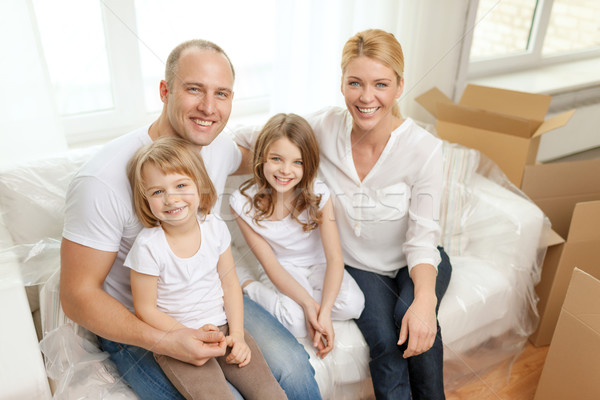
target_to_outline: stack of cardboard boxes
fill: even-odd
[[[551,345],[536,399],[573,398],[600,398],[600,305],[596,306],[592,324],[576,316],[581,304],[591,310],[587,305],[600,303],[600,283],[581,282],[600,278],[600,160],[543,164],[535,164],[541,135],[566,124],[576,110],[568,111],[546,119],[551,96],[527,93],[473,85],[467,85],[458,105],[434,87],[416,100],[437,118],[436,131],[442,139],[479,150],[498,165],[512,183],[530,197],[550,219],[553,230],[542,269],[541,281],[536,288],[540,320],[538,328],[529,340],[536,346]],[[587,342],[578,344],[590,352],[571,353],[567,350],[575,338],[568,335],[553,335],[560,315],[560,324],[569,326],[559,329],[580,332],[577,338]],[[576,267],[589,274],[574,279],[569,290],[576,292],[583,284],[596,289],[580,294],[576,301],[567,304],[565,300],[572,273]],[[571,363],[577,364],[581,370],[594,371],[594,383],[586,385],[570,378],[571,371],[563,368]],[[568,397],[553,396],[552,386],[555,382],[563,386],[562,393],[569,393]],[[555,376],[560,371],[565,375]]]

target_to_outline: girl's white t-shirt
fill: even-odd
[[[295,266],[306,267],[326,263],[325,255],[321,239],[319,228],[309,231],[304,231],[302,226],[289,215],[281,220],[262,220],[258,224],[253,220],[256,210],[252,207],[249,199],[238,190],[230,198],[230,204],[233,209],[252,229],[266,240],[272,248],[277,259],[282,266]],[[331,194],[327,187],[321,180],[314,180],[314,193],[321,196],[320,209],[325,205]],[[308,214],[306,210],[299,215],[299,221],[308,222]],[[245,192],[252,198],[256,192],[256,186],[252,186]]]
[[[210,213],[203,222],[198,220],[201,231],[201,245],[196,254],[188,258],[181,258],[175,255],[169,246],[162,227],[144,228],[137,237],[124,263],[125,266],[143,274],[158,276],[157,299],[157,308],[188,327],[196,329],[208,323],[219,326],[225,324],[227,320],[224,308],[223,292],[217,269],[217,263],[221,254],[226,251],[230,244],[231,238],[225,223],[218,217]]]

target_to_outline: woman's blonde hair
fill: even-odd
[[[393,70],[397,79],[399,85],[404,73],[404,57],[402,47],[393,34],[377,29],[369,29],[356,34],[347,41],[343,47],[341,64],[342,74],[345,74],[347,67],[351,61],[361,56],[365,56],[377,61],[387,66]],[[396,101],[392,109],[392,114],[397,117],[401,118],[399,107]]]
[[[302,225],[305,231],[316,229],[321,221],[319,207],[321,196],[314,193],[313,186],[318,171],[319,161],[319,148],[314,132],[308,122],[299,115],[279,113],[270,118],[261,131],[254,146],[253,165],[253,177],[242,184],[240,192],[252,202],[252,206],[256,211],[253,218],[256,223],[268,218],[272,215],[274,210],[273,191],[264,174],[264,164],[266,163],[269,149],[272,144],[279,139],[286,138],[299,148],[302,157],[303,177],[294,190],[297,195],[293,203],[292,218]],[[253,184],[257,187],[256,194],[251,198],[246,192]],[[297,216],[307,209],[308,221],[304,222],[300,221]]]
[[[177,137],[169,137],[167,138],[159,138],[152,143],[141,148],[136,152],[127,165],[127,173],[132,189],[134,209],[142,224],[147,227],[155,227],[161,223],[151,211],[146,194],[143,173],[144,165],[154,165],[166,174],[175,173],[185,175],[192,179],[196,184],[200,201],[198,211],[203,219],[208,214],[218,199],[213,185],[207,173],[202,159],[197,149],[184,139]]]

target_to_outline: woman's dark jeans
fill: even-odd
[[[407,344],[408,340],[401,346],[397,346],[402,318],[414,300],[414,285],[408,273],[408,268],[402,268],[394,278],[345,266],[348,271],[356,281],[365,295],[365,309],[356,321],[370,349],[370,370],[377,399],[410,400],[432,400],[445,399],[443,381],[443,346],[440,328],[438,322],[436,339],[431,349],[422,354],[404,359],[402,356]],[[449,259],[443,248],[438,247],[442,260],[438,266],[438,273],[436,282],[437,312],[442,298],[446,291],[450,280],[452,269]]]

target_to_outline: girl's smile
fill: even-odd
[[[196,216],[200,201],[197,187],[193,180],[188,176],[177,173],[165,173],[151,162],[143,167],[143,179],[149,206],[153,215],[161,221],[161,225],[178,226],[197,223]]]
[[[292,190],[302,180],[303,172],[302,156],[299,148],[287,138],[280,138],[272,143],[268,150],[263,168],[264,175],[270,186],[277,192],[282,194],[286,197],[292,194]]]

